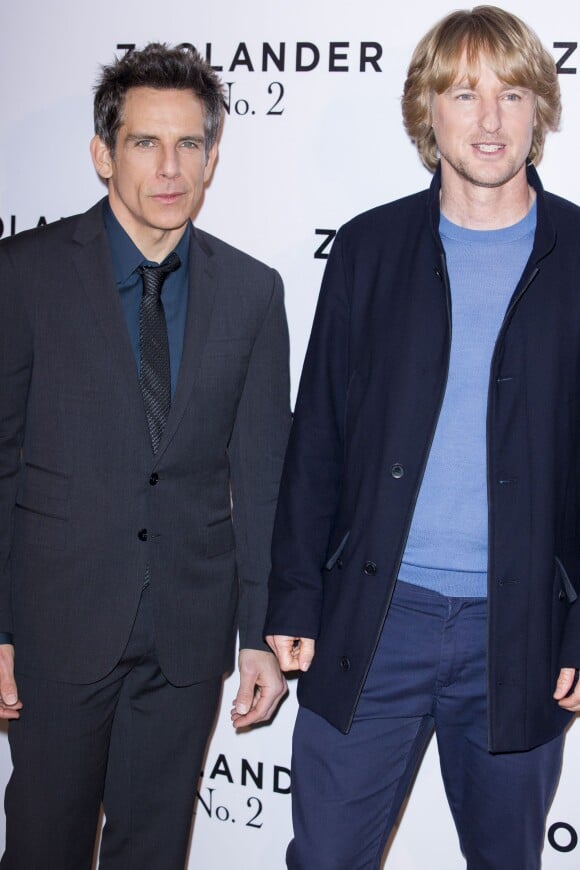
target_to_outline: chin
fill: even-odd
[[[484,188],[499,188],[511,181],[517,175],[520,170],[513,167],[507,166],[502,169],[497,166],[494,170],[491,166],[489,172],[482,172],[480,167],[472,167],[465,165],[459,168],[459,174],[467,181],[476,186]]]
[[[151,225],[155,226],[157,229],[170,231],[178,229],[184,225],[188,220],[190,216],[189,212],[176,214],[168,214],[156,215],[151,221]]]
[[[508,173],[500,176],[477,179],[474,180],[474,183],[481,187],[490,189],[502,187],[510,182],[514,178],[517,173]]]

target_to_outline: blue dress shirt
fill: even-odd
[[[137,270],[141,265],[160,265],[145,258],[116,218],[107,200],[104,204],[103,215],[111,250],[115,278],[138,371],[140,366],[139,333],[139,311],[143,287],[141,276]],[[175,250],[182,262],[179,268],[167,276],[164,282],[161,297],[167,325],[170,361],[171,383],[171,397],[174,394],[182,356],[188,299],[189,271],[189,247],[191,232],[191,226],[189,222]]]

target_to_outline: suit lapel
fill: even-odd
[[[81,217],[74,238],[73,262],[78,275],[80,288],[85,294],[103,333],[104,346],[108,347],[114,364],[126,381],[127,395],[139,409],[145,431],[149,437],[148,429],[135,360],[128,333],[116,284],[106,230],[103,222],[101,201]]]
[[[211,249],[192,226],[189,256],[189,287],[187,313],[182,357],[175,392],[166,426],[156,458],[160,458],[176,431],[190,399],[190,395],[198,375],[207,338],[215,298],[216,280],[216,269]]]

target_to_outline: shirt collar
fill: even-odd
[[[144,263],[152,263],[141,252],[134,243],[114,214],[107,198],[103,205],[103,217],[109,241],[111,252],[116,283],[120,285],[126,283],[136,269]],[[189,244],[191,233],[191,222],[188,223],[180,240],[174,249],[180,258],[181,264],[179,268],[188,268],[189,250]]]

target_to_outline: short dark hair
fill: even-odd
[[[217,140],[224,115],[223,90],[219,77],[192,46],[171,47],[161,43],[150,43],[140,50],[131,50],[111,64],[102,66],[101,75],[95,86],[94,111],[94,124],[95,132],[114,154],[118,129],[122,122],[123,107],[127,91],[132,88],[147,87],[161,90],[166,89],[191,90],[200,100],[204,109],[205,145],[206,155]]]
[[[457,75],[462,54],[466,53],[470,88],[478,81],[481,56],[488,59],[498,78],[509,86],[519,86],[530,90],[536,95],[536,116],[529,159],[533,164],[541,161],[546,133],[558,129],[561,110],[558,77],[554,60],[544,48],[534,31],[514,15],[494,6],[479,6],[471,10],[460,10],[450,14],[436,24],[417,45],[409,67],[402,102],[404,124],[408,134],[416,145],[423,163],[431,172],[436,169],[439,158],[436,140],[431,124],[431,99],[433,93],[441,94],[453,84]]]

